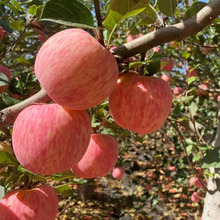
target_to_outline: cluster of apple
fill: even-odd
[[[91,122],[87,109],[99,104],[109,96],[109,103],[110,111],[116,123],[126,129],[142,134],[150,134],[161,127],[170,113],[172,102],[172,92],[169,84],[160,78],[143,76],[134,71],[119,74],[117,62],[111,53],[86,32],[80,29],[67,29],[54,35],[43,44],[38,53],[35,62],[35,73],[41,85],[55,103],[51,104],[38,104],[30,106],[21,111],[14,123],[12,138],[13,149],[16,157],[22,166],[34,173],[44,175],[50,175],[71,169],[74,174],[81,178],[93,178],[107,175],[115,166],[118,155],[118,144],[112,136],[103,134],[92,134]],[[13,204],[12,200],[19,195],[28,205],[29,196],[35,196],[40,200],[42,196],[40,191],[45,187],[50,191],[48,187],[42,186],[27,190],[23,189],[7,195],[0,203],[8,208],[10,212],[17,213],[17,203]],[[125,170],[116,168],[113,172],[113,178],[121,178]],[[44,212],[49,210],[38,207],[32,212],[41,213],[33,219],[40,219]],[[31,213],[21,208],[19,213],[23,212],[23,216]],[[57,199],[52,196],[53,203],[57,203]],[[54,219],[51,217],[47,217],[44,219]],[[55,216],[53,211],[51,215]]]

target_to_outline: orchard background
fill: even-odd
[[[1,198],[8,191],[33,183],[43,183],[54,187],[59,197],[59,212],[56,219],[202,219],[220,219],[220,182],[219,178],[220,158],[220,129],[219,125],[220,77],[220,53],[219,49],[220,41],[220,1],[164,0],[125,0],[98,1],[54,0],[47,1],[39,0],[5,0],[0,2],[0,65],[7,66],[11,73],[11,81],[5,76],[4,71],[0,68],[0,86],[8,88],[1,93],[0,108],[1,145],[0,158],[1,173],[0,177],[1,187]],[[120,179],[114,179],[110,173],[105,177],[87,180],[78,178],[69,171],[48,176],[36,175],[23,168],[16,159],[11,148],[11,135],[13,131],[13,122],[20,111],[30,105],[38,103],[49,103],[51,100],[40,86],[33,69],[36,55],[42,44],[53,34],[71,27],[83,28],[114,54],[118,64],[120,72],[135,70],[144,75],[152,75],[163,79],[169,83],[173,91],[173,103],[171,113],[161,129],[148,135],[140,135],[121,128],[114,121],[109,111],[108,99],[89,110],[94,132],[113,135],[119,144],[119,156],[116,166],[125,168],[125,175]]]

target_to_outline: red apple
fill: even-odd
[[[201,200],[200,196],[198,192],[193,192],[193,195],[192,193],[191,198],[192,202],[196,203],[200,201]]]
[[[168,71],[169,72],[170,70],[171,72],[174,66],[174,61],[172,59],[168,59],[164,58],[161,60],[162,66],[162,70],[164,71]]]
[[[31,189],[19,189],[8,193],[0,202],[0,215],[1,220],[32,220],[30,219],[39,220],[54,220],[58,211],[58,199],[56,193],[54,189],[48,186],[44,185],[45,186],[41,186],[35,187]]]
[[[193,77],[191,76],[197,77],[198,75],[198,74],[196,69],[192,69],[190,65],[189,67],[188,65],[186,73],[187,77]]]
[[[152,50],[154,52],[158,52],[159,54],[160,50],[160,47],[153,47]]]
[[[7,78],[9,80],[7,80],[10,84],[11,80],[11,73],[7,67],[0,65],[0,72],[4,74]],[[1,93],[6,90],[8,86],[7,82],[3,81],[1,82],[0,80],[0,93]]]
[[[203,169],[201,167],[197,167],[196,169],[198,173],[199,176],[203,176]]]
[[[192,186],[196,186],[198,188],[203,188],[203,186],[199,179],[196,177],[191,177],[189,181],[189,184]],[[205,181],[201,179],[201,181],[202,181],[205,186],[207,184],[204,182]]]
[[[117,81],[119,72],[117,63],[113,55],[94,38],[90,34],[83,30],[79,29],[68,29],[59,32],[48,39],[41,47],[37,55],[35,63],[35,73],[40,83],[52,100],[65,107],[76,110],[88,109],[102,102],[110,93],[114,88]]]
[[[8,35],[6,31],[0,26],[0,40],[2,40]]]
[[[120,126],[131,131],[141,134],[148,134],[154,132],[162,126],[169,114],[172,106],[172,92],[170,86],[163,80],[159,78],[147,76],[138,75],[137,72],[132,71],[121,74],[113,91],[110,95],[109,99],[109,103],[110,111],[116,123]]]
[[[170,171],[176,171],[176,167],[174,166],[169,166],[168,169]]]
[[[113,178],[120,179],[124,176],[125,172],[125,171],[123,167],[116,167],[112,170],[112,174]]]
[[[171,77],[165,74],[164,73],[161,77],[164,81],[169,82],[171,79]]]
[[[77,164],[84,154],[86,152],[90,138],[91,132],[91,124],[89,116],[85,110],[77,111],[65,109],[57,104],[49,104],[47,105],[33,105],[26,108],[19,114],[15,121],[13,129],[12,140],[14,152],[18,160],[21,164],[25,168],[35,173],[45,175],[49,175],[70,169],[73,164]]]
[[[178,96],[179,95],[181,94],[182,90],[182,88],[180,87],[175,87],[173,90],[173,94]]]
[[[197,95],[200,96],[207,95],[208,93],[207,89],[208,90],[209,89],[207,85],[205,84],[201,84],[200,83],[199,88],[197,91]]]
[[[114,138],[112,136],[103,134],[92,134],[88,148],[86,152],[82,158],[77,165],[73,165],[71,169],[74,174],[79,177],[84,178],[92,178],[105,176],[112,170],[116,163],[118,155],[118,145]]]

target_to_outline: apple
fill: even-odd
[[[161,60],[162,66],[162,70],[164,71],[168,71],[169,72],[170,70],[171,72],[174,66],[174,61],[172,59],[168,59],[164,58]]]
[[[186,73],[187,77],[193,77],[191,76],[197,77],[198,75],[197,70],[196,69],[192,69],[192,68],[193,67],[189,66],[188,65]]]
[[[200,196],[198,192],[193,192],[193,195],[192,193],[191,198],[192,202],[196,203],[200,201],[201,200]]]
[[[113,55],[88,33],[81,29],[71,29],[64,30],[57,33],[48,39],[41,47],[36,57],[35,64],[35,73],[40,83],[52,100],[64,107],[76,110],[81,110],[90,108],[102,102],[112,91],[117,81],[119,72],[117,63]]]
[[[0,71],[2,74],[0,75],[4,74],[5,76],[0,77],[3,79],[1,80],[0,81],[0,93],[4,92],[7,88],[8,87],[8,83],[12,82],[11,81],[11,73],[8,68],[2,65],[0,65]],[[6,79],[5,77],[6,75]]]
[[[129,35],[131,34],[127,35],[126,40],[128,42],[129,42],[137,38],[137,36],[135,35]]]
[[[125,171],[123,167],[116,167],[112,170],[112,174],[113,178],[120,179],[124,176],[125,172]]]
[[[153,46],[152,51],[155,52],[159,53],[161,49],[159,48],[161,47],[154,47]]]
[[[169,171],[176,171],[176,167],[175,166],[171,166],[171,164],[168,168]]]
[[[171,79],[171,77],[165,74],[164,73],[161,77],[161,79],[162,79],[167,82],[169,82]]]
[[[92,178],[106,176],[114,167],[117,161],[118,153],[118,145],[114,138],[112,136],[103,134],[92,134],[88,148],[86,152],[80,161],[75,165],[73,165],[71,169],[73,173],[77,176],[81,178]]]
[[[120,126],[131,131],[141,134],[148,134],[153,132],[160,128],[163,124],[168,116],[171,110],[172,104],[172,91],[168,83],[163,80],[159,78],[148,76],[138,75],[136,71],[124,72],[126,73],[121,74],[113,91],[109,97],[109,105],[110,111],[116,123]]]
[[[173,90],[173,94],[177,96],[181,94],[182,90],[182,88],[180,87],[175,87]]]
[[[0,26],[0,40],[3,40],[5,36],[6,37],[8,35],[6,31]]]
[[[196,186],[198,188],[203,188],[203,186],[199,179],[196,177],[191,177],[189,180],[189,184],[192,186]],[[207,184],[203,181],[205,180],[200,180],[202,181],[205,186]]]
[[[16,157],[23,167],[34,173],[45,175],[50,175],[70,169],[72,165],[77,164],[86,151],[89,143],[91,132],[91,124],[89,115],[85,110],[77,111],[65,109],[57,104],[45,104],[43,105],[33,105],[26,108],[20,112],[15,121],[13,129],[12,140],[14,152]]]
[[[200,167],[196,167],[196,169],[198,173],[199,176],[203,176],[203,169]]]
[[[39,186],[29,189],[18,189],[8,193],[4,196],[0,202],[0,212],[1,220],[28,220],[32,219],[37,220],[54,220],[58,211],[58,198],[54,189],[49,186],[43,185]]]
[[[217,101],[220,102],[220,95],[218,96],[217,97]]]
[[[208,94],[208,91],[207,90],[209,89],[207,85],[205,84],[201,84],[200,83],[199,88],[197,91],[197,95],[200,96],[204,96]]]

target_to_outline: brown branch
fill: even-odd
[[[168,27],[162,28],[157,31],[152,32],[142,37],[140,37],[130,42],[120,46],[113,50],[113,54],[120,60],[130,57],[139,53],[143,53],[155,46],[160,45],[167,42],[175,40],[180,40],[197,33],[209,25],[217,18],[220,13],[220,0],[215,0],[198,12],[196,16],[182,23],[179,23]],[[43,89],[41,91],[30,98],[21,102],[20,103],[2,110],[0,113],[0,128],[5,127],[13,123],[18,113],[24,108],[34,103],[45,102],[49,102],[50,99]],[[100,18],[99,14],[100,8],[98,0],[94,0],[96,11],[98,10],[98,21]],[[101,25],[100,23],[97,24]]]
[[[94,3],[96,16],[98,27],[98,33],[99,37],[98,38],[99,43],[103,45],[104,46],[105,46],[104,41],[103,29],[102,18],[100,8],[100,4],[99,0],[94,0]]]
[[[0,111],[0,129],[5,127],[13,123],[15,120],[20,111],[29,106],[38,103],[47,103],[51,101],[51,99],[46,93],[44,89],[41,89],[39,92],[27,99],[17,104],[4,109]]]
[[[219,16],[220,12],[220,0],[214,0],[202,9],[192,18],[183,22],[177,24],[162,28],[156,31],[154,31],[145,35],[125,44],[120,46],[113,50],[115,56],[118,61],[122,60],[135,55],[136,54],[145,52],[150,49],[156,46],[175,40],[179,41],[185,38],[196,34],[211,24],[212,24],[215,19]]]

